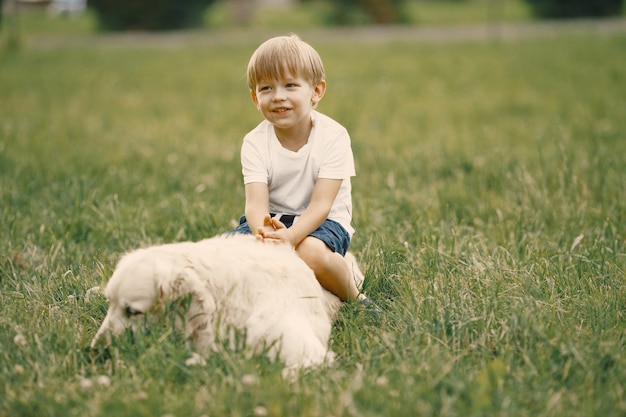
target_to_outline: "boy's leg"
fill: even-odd
[[[239,223],[239,224],[235,229],[225,232],[224,234],[228,235],[241,234],[252,234],[252,233],[249,227],[245,216],[241,216]]]
[[[347,264],[341,255],[332,251],[324,242],[317,238],[312,236],[307,236],[296,248],[296,252],[314,272],[317,279],[323,287],[344,301],[358,298],[359,292],[348,268]]]

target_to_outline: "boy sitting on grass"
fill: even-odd
[[[325,94],[326,88],[324,68],[320,57],[314,49],[295,35],[272,38],[263,43],[253,54],[248,64],[247,78],[252,100],[265,119],[244,137],[241,153],[241,159],[245,188],[245,215],[240,218],[240,225],[232,232],[247,233],[254,231],[259,240],[289,243],[312,270],[320,284],[343,301],[358,300],[366,307],[374,306],[372,302],[359,292],[343,258],[349,247],[354,230],[351,226],[352,211],[351,188],[351,177],[355,175],[354,160],[348,131],[337,122],[314,110]]]

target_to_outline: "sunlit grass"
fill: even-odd
[[[342,122],[352,134],[358,176],[353,180],[356,233],[352,247],[366,271],[366,291],[386,310],[382,323],[372,323],[352,305],[345,306],[333,330],[332,346],[338,358],[336,367],[311,371],[292,383],[281,378],[280,366],[238,350],[212,355],[204,366],[185,366],[192,348],[165,325],[145,334],[120,338],[108,351],[85,349],[105,314],[106,301],[91,289],[106,282],[120,254],[141,245],[203,238],[228,230],[244,208],[238,152],[242,136],[260,120],[245,88],[244,69],[255,44],[196,44],[165,48],[112,45],[30,48],[0,56],[0,289],[0,415],[119,416],[202,415],[405,416],[618,416],[626,413],[624,348],[626,323],[624,229],[626,210],[626,80],[624,35],[587,35],[524,40],[453,43],[394,42],[385,44],[354,44],[342,40],[308,39],[322,54],[328,74],[328,92],[319,109]]]

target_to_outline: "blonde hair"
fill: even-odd
[[[261,81],[276,81],[289,75],[301,77],[308,81],[313,87],[326,78],[321,58],[314,48],[300,39],[297,35],[291,35],[271,38],[259,46],[250,59],[247,70],[247,80],[248,86],[252,92]]]

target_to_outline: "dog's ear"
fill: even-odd
[[[196,302],[204,303],[207,296],[207,289],[200,277],[192,261],[186,258],[180,257],[174,260],[169,260],[167,268],[161,268],[157,267],[157,287],[160,301],[173,300],[191,294]]]
[[[192,265],[183,258],[175,255],[168,259],[161,258],[156,261],[155,266],[155,275],[158,292],[161,300],[174,299],[193,292],[193,282],[195,278]]]
[[[185,330],[186,337],[191,337],[194,342],[202,349],[206,348],[213,340],[213,327],[208,325],[217,308],[215,300],[204,281],[200,276],[193,262],[187,258],[176,262],[171,262],[167,273],[161,273],[157,280],[157,287],[160,299],[158,303],[163,306],[167,306],[173,301],[177,307],[177,313],[182,314],[180,317],[186,320]]]

